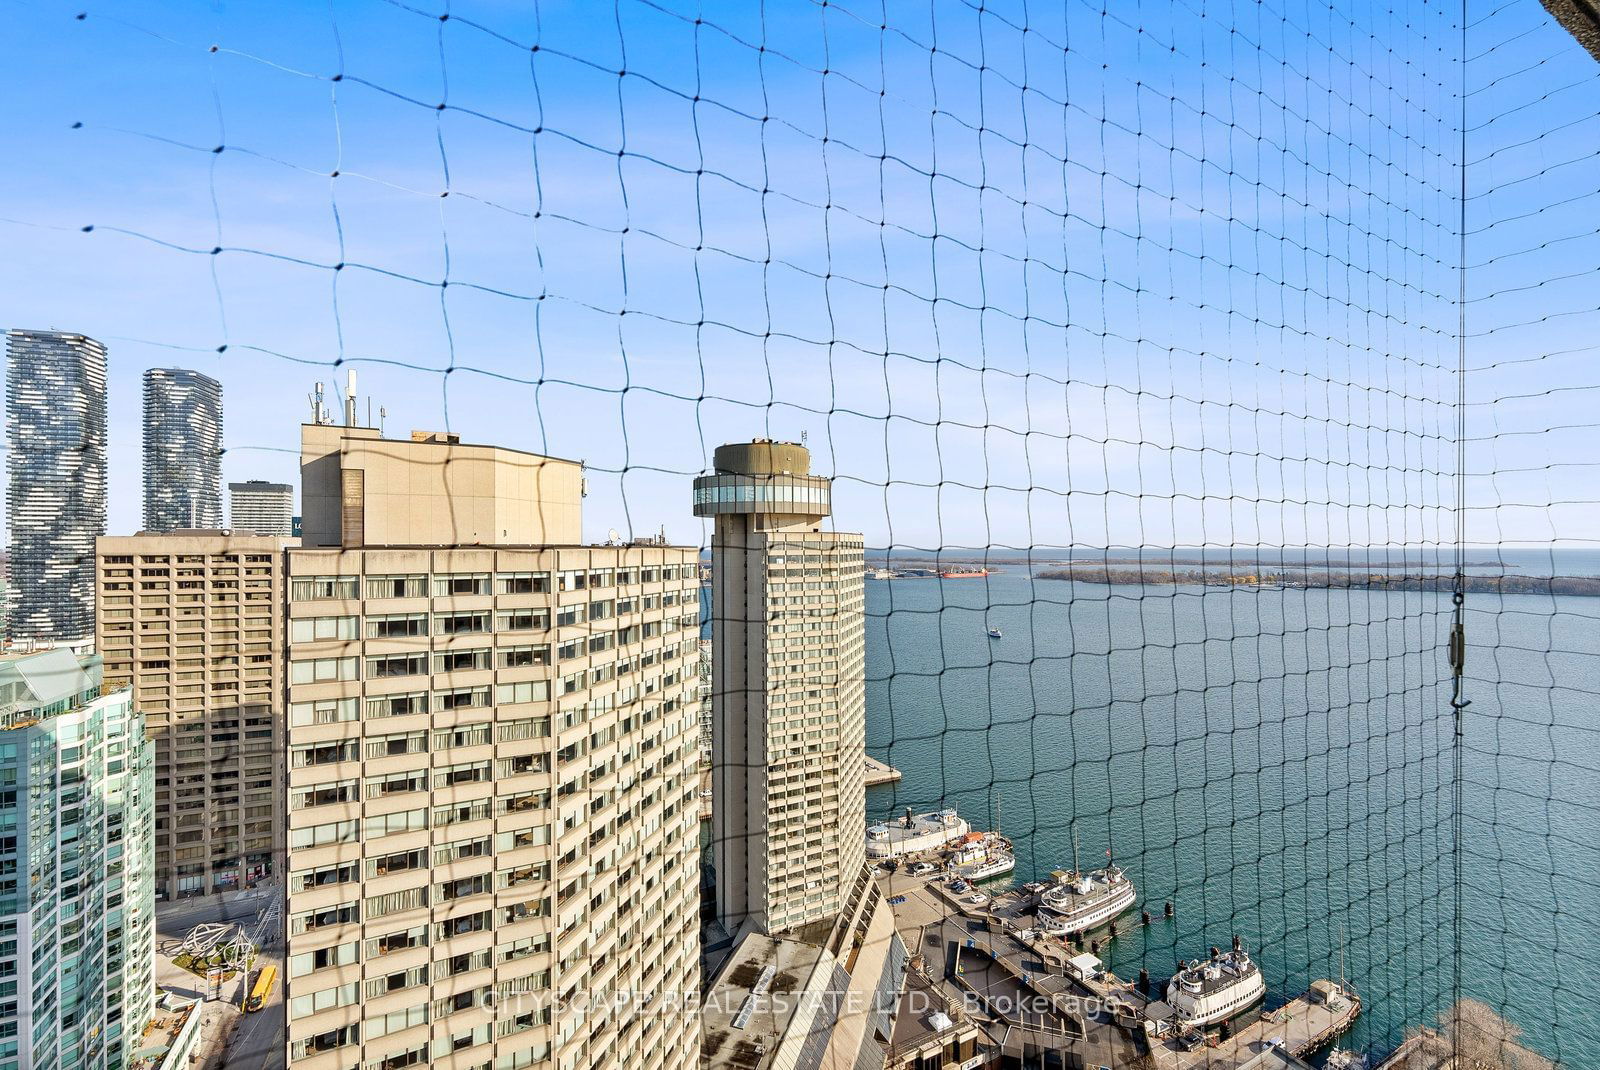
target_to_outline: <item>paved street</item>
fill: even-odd
[[[251,974],[269,964],[278,966],[280,978],[266,1007],[257,1012],[240,1013],[247,978],[235,977],[222,985],[220,996],[202,1005],[201,1039],[197,1046],[202,1067],[222,1066],[230,1070],[281,1070],[285,1066],[283,986],[283,920],[277,885],[268,882],[255,889],[157,905],[155,973],[157,984],[188,997],[210,997],[205,980],[170,961],[183,940],[196,925],[215,922],[239,923],[247,935],[262,948]]]

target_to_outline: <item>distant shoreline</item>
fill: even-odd
[[[1454,576],[1440,573],[1414,574],[1291,571],[1288,575],[1270,572],[1255,573],[1205,569],[1178,571],[1162,569],[1118,569],[1095,565],[1078,565],[1068,568],[1047,569],[1034,573],[1034,579],[1075,581],[1105,585],[1194,585],[1244,587],[1348,589],[1451,592]],[[1464,581],[1466,593],[1517,594],[1545,594],[1590,597],[1600,597],[1600,577],[1578,576],[1527,576],[1466,575]]]

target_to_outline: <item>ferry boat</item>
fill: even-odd
[[[1222,1022],[1260,1001],[1266,994],[1266,985],[1259,967],[1243,949],[1235,949],[1219,955],[1214,948],[1210,962],[1192,961],[1179,969],[1167,986],[1166,1001],[1187,1024],[1201,1026]]]
[[[1120,866],[1109,865],[1104,868],[1085,873],[1075,871],[1053,874],[1054,883],[1041,893],[1038,914],[1038,928],[1045,932],[1058,935],[1067,935],[1087,931],[1114,919],[1134,904],[1137,896],[1135,887]]]
[[[970,569],[958,569],[944,570],[939,573],[941,579],[982,578],[989,575],[989,570],[981,568],[976,570]]]
[[[988,627],[987,632],[988,636],[993,639],[999,639],[1004,635],[999,627]]]

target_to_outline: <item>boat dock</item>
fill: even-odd
[[[1329,979],[1313,982],[1310,990],[1274,1011],[1266,1013],[1228,1038],[1214,1041],[1192,1052],[1183,1050],[1174,1037],[1151,1038],[1152,1054],[1161,1070],[1222,1070],[1246,1065],[1270,1048],[1281,1048],[1296,1057],[1303,1057],[1330,1042],[1353,1023],[1361,1008],[1360,998]]]
[[[902,773],[897,769],[868,755],[865,759],[865,786],[870,787],[899,782],[902,778]]]

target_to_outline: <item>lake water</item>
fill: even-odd
[[[1199,957],[1237,933],[1263,964],[1274,1003],[1301,993],[1314,978],[1343,972],[1367,1002],[1351,1043],[1381,1054],[1451,1001],[1457,902],[1451,707],[1445,645],[1451,619],[1448,596],[1403,592],[1103,586],[1034,579],[1023,568],[982,579],[868,582],[868,750],[902,770],[904,781],[868,793],[873,817],[953,805],[981,828],[998,821],[1018,847],[1018,881],[1073,864],[1073,831],[1085,867],[1113,858],[1127,869],[1156,921],[1140,929],[1135,911],[1102,954],[1121,976],[1169,977],[1179,958]],[[1571,1066],[1595,1066],[1600,984],[1600,761],[1596,757],[1595,697],[1600,694],[1600,599],[1482,596],[1469,603],[1469,708],[1463,723],[1462,991],[1503,1008],[1537,1046]],[[1165,901],[1177,908],[1172,922],[1160,919]]]

